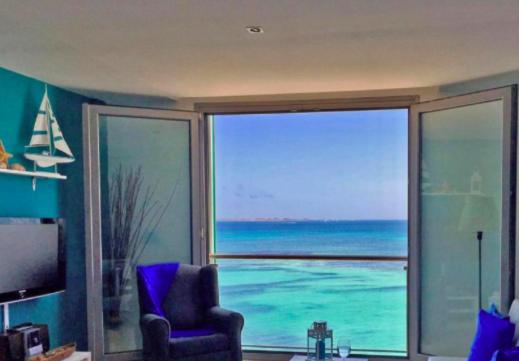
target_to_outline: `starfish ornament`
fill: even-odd
[[[8,159],[12,157],[12,154],[11,154],[7,152],[6,151],[2,141],[0,139],[0,163],[6,163],[7,165]]]

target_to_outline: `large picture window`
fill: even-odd
[[[222,306],[243,312],[246,320],[243,336],[244,350],[303,350],[306,346],[306,330],[314,320],[326,320],[338,342],[350,341],[354,354],[407,355],[407,248],[408,109],[385,109],[380,110],[261,114],[219,115],[210,117],[212,171],[213,227],[210,259],[219,265],[221,300]]]

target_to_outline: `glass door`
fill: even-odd
[[[136,265],[166,262],[201,263],[200,243],[200,196],[198,134],[198,114],[189,112],[150,110],[96,106],[88,106],[86,110],[85,127],[85,149],[87,213],[87,242],[89,314],[89,343],[96,360],[130,360],[139,358],[142,341],[139,325],[139,306],[135,275]]]
[[[494,304],[505,313],[510,305],[512,293],[513,248],[511,244],[514,238],[515,146],[515,91],[511,88],[505,88],[419,104],[411,108],[411,244],[410,263],[412,268],[411,277],[411,338],[416,353],[420,355],[466,356],[475,332],[478,310]]]

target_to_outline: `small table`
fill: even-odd
[[[72,355],[65,359],[63,360],[66,361],[91,361],[91,352],[81,352],[77,351],[72,354]]]
[[[306,361],[307,356],[305,355],[295,355],[289,360],[292,361]],[[347,360],[350,361],[368,361],[368,359],[364,358],[356,358],[348,357]],[[339,357],[333,357],[333,361],[342,361],[343,359]]]

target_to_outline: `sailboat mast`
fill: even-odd
[[[49,155],[53,155],[54,153],[53,140],[53,132],[51,124],[50,109],[50,102],[48,96],[47,85],[45,85],[45,89],[46,109],[46,124],[49,140]]]

